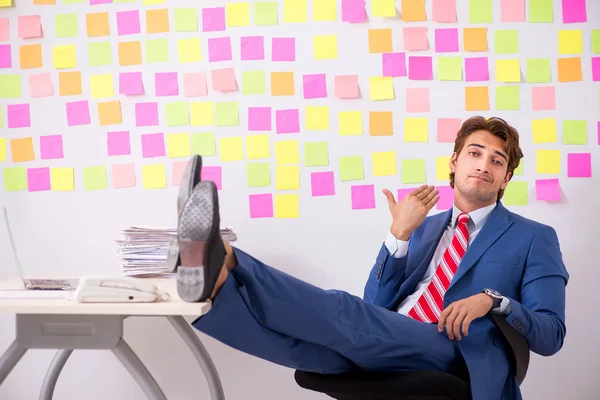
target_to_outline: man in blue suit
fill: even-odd
[[[532,351],[546,357],[561,350],[565,336],[565,290],[569,277],[563,262],[557,236],[553,228],[530,220],[508,211],[499,200],[522,157],[517,130],[499,118],[474,117],[465,121],[458,133],[450,163],[450,183],[454,190],[454,207],[449,211],[427,216],[440,197],[435,187],[424,185],[397,202],[388,190],[384,190],[392,217],[392,224],[367,281],[363,299],[341,291],[321,289],[268,266],[248,254],[221,241],[219,234],[218,200],[214,184],[205,180],[197,184],[180,212],[178,233],[181,261],[178,271],[178,292],[187,301],[213,300],[212,310],[192,324],[195,328],[240,351],[292,368],[323,373],[341,373],[358,368],[366,370],[406,370],[433,369],[454,373],[462,366],[467,367],[473,400],[509,400],[521,398],[518,383],[510,370],[506,349],[494,324],[485,316],[491,312],[503,314],[511,325],[526,338]]]

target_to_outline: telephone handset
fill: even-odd
[[[158,290],[154,284],[138,279],[123,277],[85,277],[80,279],[77,287],[73,294],[73,300],[78,302],[95,303],[148,302],[167,301],[171,298],[168,293]]]

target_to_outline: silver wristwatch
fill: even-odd
[[[495,290],[487,288],[485,288],[482,292],[488,295],[493,298],[493,303],[492,310],[499,308],[503,299],[503,298],[502,294]]]

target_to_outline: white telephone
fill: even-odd
[[[121,277],[85,277],[80,279],[77,288],[72,294],[72,299],[78,302],[85,303],[119,303],[146,302],[167,301],[171,298],[168,293],[158,290],[155,285],[140,279]]]

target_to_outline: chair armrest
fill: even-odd
[[[530,357],[530,348],[525,337],[515,329],[508,323],[503,315],[494,313],[490,313],[489,317],[502,333],[503,337],[511,351],[512,359],[510,361],[514,367],[517,380],[520,386],[524,380],[527,373]]]

